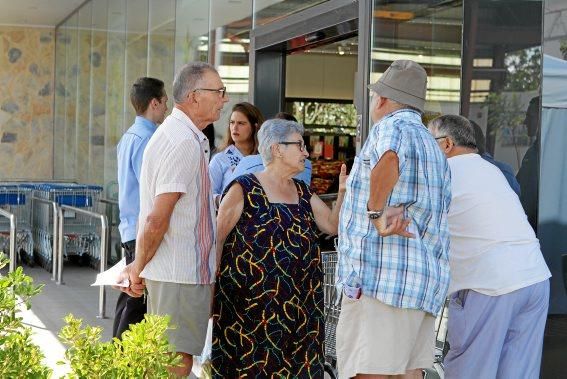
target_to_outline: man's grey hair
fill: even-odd
[[[217,73],[215,67],[208,63],[202,62],[190,62],[190,63],[183,65],[176,75],[173,84],[173,97],[175,103],[183,103],[185,100],[188,94],[198,88],[201,83],[206,72],[211,71]]]
[[[258,149],[265,166],[272,162],[273,159],[271,147],[281,142],[286,142],[292,134],[297,133],[303,135],[304,131],[304,127],[300,124],[296,122],[282,119],[269,119],[263,123],[258,133],[258,142],[259,144]]]
[[[452,139],[455,145],[470,148],[477,148],[476,143],[474,130],[469,120],[464,117],[457,115],[444,115],[436,118],[429,122],[428,128],[433,129],[436,137],[448,137]]]

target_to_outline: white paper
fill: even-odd
[[[119,276],[126,266],[126,262],[125,257],[116,264],[102,273],[97,274],[96,281],[90,286],[99,286],[108,285],[122,287],[129,287],[129,282],[126,278],[122,283],[118,283]]]

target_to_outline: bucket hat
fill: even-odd
[[[373,84],[368,85],[369,89],[375,92],[380,96],[396,101],[402,104],[411,106],[418,109],[423,112],[424,108],[426,92],[427,78],[426,72],[422,66],[415,62],[410,60],[395,60],[388,68],[378,80]]]

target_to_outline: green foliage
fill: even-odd
[[[65,345],[69,346],[65,355],[66,361],[70,364],[71,372],[67,378],[167,378],[174,377],[168,372],[167,367],[180,365],[181,358],[170,353],[174,351],[173,347],[169,344],[166,335],[169,322],[169,317],[151,315],[147,315],[141,323],[134,325],[122,335],[122,340],[114,339],[110,342],[100,342],[102,328],[87,326],[82,328],[82,320],[76,318],[72,315],[68,315],[65,319],[66,325],[62,329],[59,336]]]
[[[356,109],[353,104],[341,103],[306,102],[305,102],[299,101],[293,103],[293,114],[299,121],[305,125],[322,125],[355,127],[357,124],[357,114]]]
[[[31,340],[31,329],[23,325],[22,319],[18,314],[24,305],[28,310],[31,306],[30,299],[40,292],[43,286],[33,285],[33,279],[23,273],[22,267],[18,267],[15,271],[5,276],[0,276],[0,378],[50,378],[51,370],[42,364],[43,355],[38,347]],[[8,261],[4,254],[0,252],[0,268],[6,267]]]
[[[563,59],[567,60],[567,39],[565,39],[561,41],[560,46],[560,50],[563,56]]]
[[[539,46],[531,49],[523,49],[511,54],[507,55],[505,62],[508,73],[506,79],[505,91],[523,92],[536,90],[539,88],[541,79],[541,50]]]

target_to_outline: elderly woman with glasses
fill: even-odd
[[[329,234],[337,234],[339,213],[346,187],[346,165],[341,168],[339,194],[335,207],[331,210],[305,183],[293,177],[303,170],[308,155],[302,137],[303,127],[296,122],[279,119],[272,119],[265,122],[258,133],[259,149],[265,167],[263,171],[238,177],[228,186],[220,206],[217,221],[218,228],[217,249],[219,264],[213,309],[213,341],[212,360],[213,376],[221,378],[250,377],[323,377],[323,352],[324,330],[322,273],[320,252],[317,243],[317,228]]]

